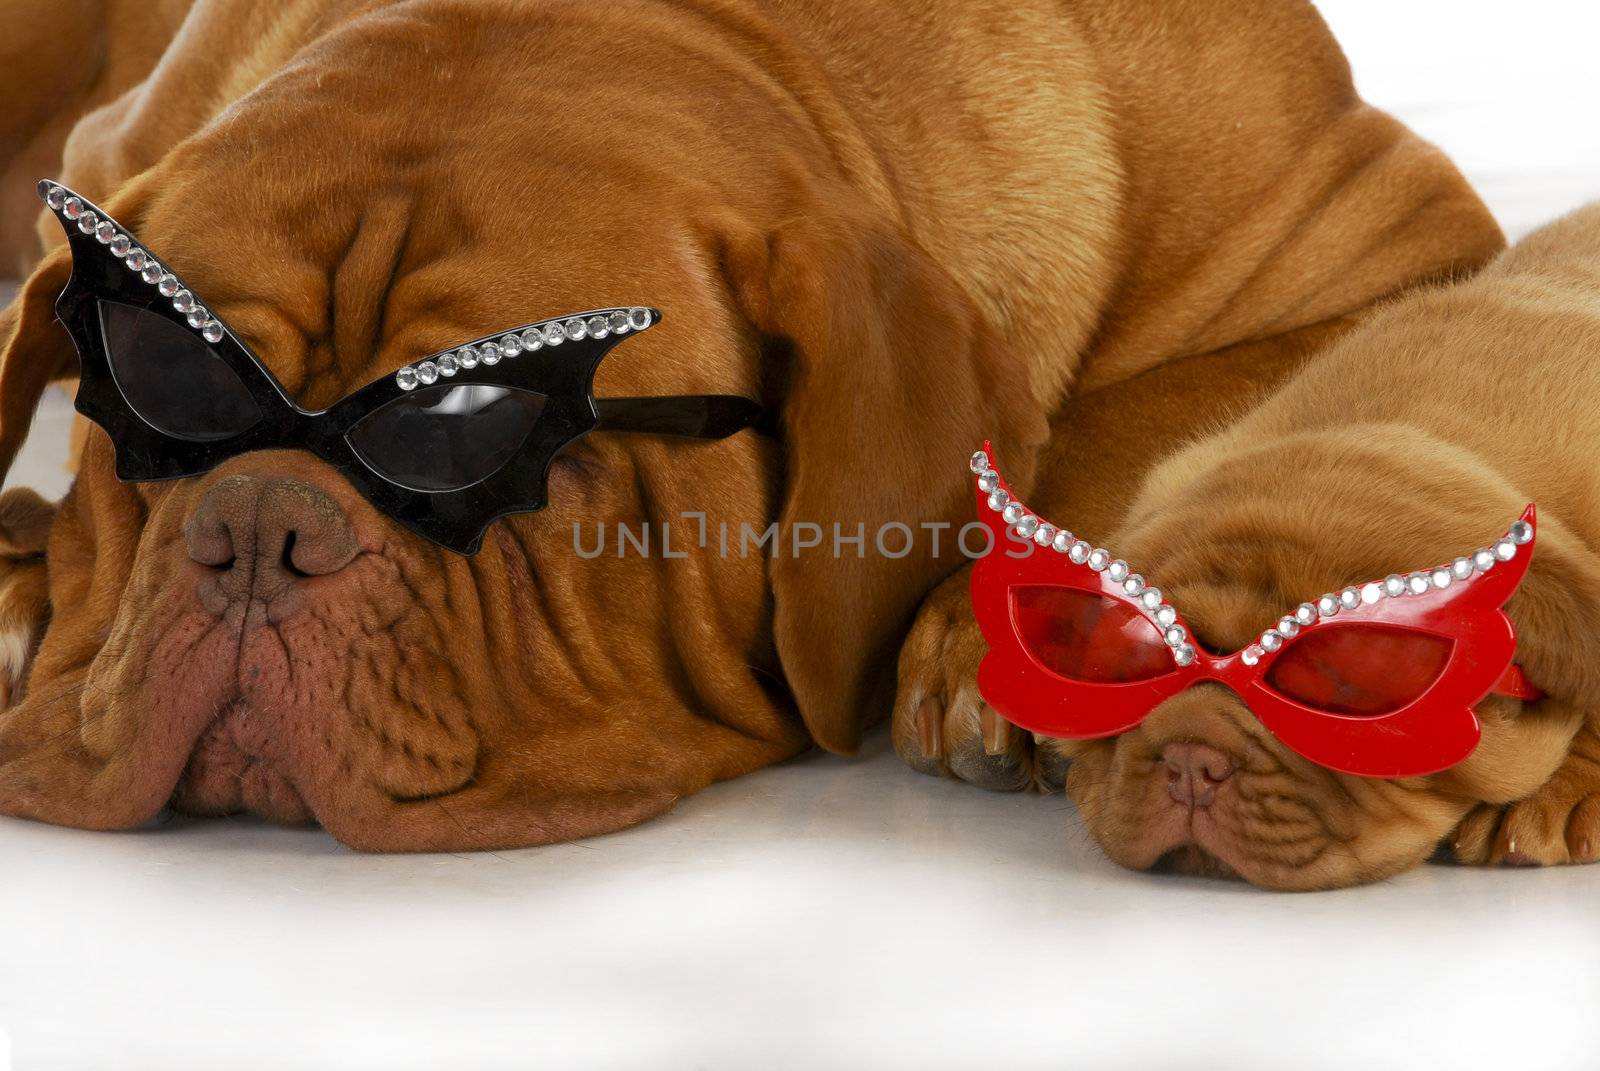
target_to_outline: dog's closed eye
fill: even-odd
[[[552,460],[549,471],[552,500],[559,500],[561,494],[568,489],[578,492],[604,483],[610,471],[610,466],[600,454],[587,444],[575,443],[562,450]]]

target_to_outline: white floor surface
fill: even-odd
[[[559,848],[483,855],[373,858],[351,854],[317,831],[284,830],[246,819],[172,823],[141,834],[97,835],[0,820],[0,1069],[461,1068],[1303,1068],[1600,1069],[1600,868],[1492,872],[1433,866],[1376,887],[1330,894],[1278,896],[1231,884],[1121,872],[1094,849],[1065,799],[993,795],[905,770],[878,737],[858,762],[817,755],[711,790],[635,831]],[[1452,152],[1514,235],[1600,194],[1600,77],[1592,60],[1600,21],[1593,4],[1340,0],[1323,6],[1352,56],[1362,91]],[[66,401],[54,397],[13,480],[60,492]]]

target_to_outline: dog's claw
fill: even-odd
[[[992,708],[986,704],[982,707],[980,715],[985,753],[991,756],[1005,755],[1009,749],[1012,726]]]

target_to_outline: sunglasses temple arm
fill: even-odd
[[[1500,695],[1525,701],[1535,701],[1544,698],[1544,693],[1531,682],[1519,665],[1512,663],[1492,688],[1492,694]]]
[[[595,403],[599,421],[595,430],[659,434],[708,439],[721,439],[746,429],[754,429],[764,434],[772,434],[772,420],[767,410],[752,399],[734,395],[696,395],[684,396],[618,398],[596,398]]]

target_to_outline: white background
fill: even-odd
[[[856,763],[817,755],[707,792],[645,828],[579,845],[485,855],[372,858],[353,855],[316,831],[281,830],[246,819],[175,823],[134,835],[95,835],[0,820],[0,1071],[9,1031],[17,1071],[48,1068],[517,1067],[1265,1068],[1600,1069],[1600,868],[1493,872],[1432,866],[1377,887],[1314,896],[1266,894],[1241,885],[1125,873],[1103,860],[1063,799],[997,795],[912,774],[877,739]],[[1591,3],[1338,1],[1323,7],[1352,57],[1362,92],[1450,151],[1514,235],[1600,194],[1599,20]],[[57,399],[16,478],[57,490],[65,408]]]

